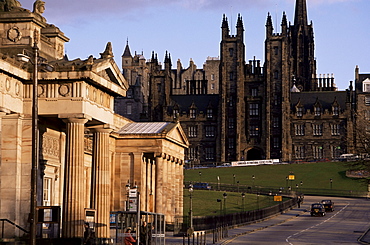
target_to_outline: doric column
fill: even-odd
[[[85,221],[84,206],[85,194],[86,190],[84,184],[84,124],[89,120],[85,119],[73,118],[64,119],[67,125],[66,150],[65,179],[65,183],[63,199],[63,215],[62,236],[65,238],[82,238],[84,231],[84,219]]]
[[[162,156],[162,154],[160,154],[160,155],[156,157],[156,168],[155,173],[156,171],[155,196],[155,212],[164,214],[163,201],[164,197],[162,196],[164,195],[163,190],[163,184],[164,186],[163,177],[164,172],[163,169],[164,161],[165,161]]]
[[[101,124],[101,126],[90,128],[93,133],[94,138],[93,142],[92,177],[92,208],[96,209],[95,224],[96,222],[95,229],[96,237],[99,238],[106,238],[106,239],[110,237],[109,229],[110,203],[110,189],[110,175],[109,152],[109,135],[112,129]]]

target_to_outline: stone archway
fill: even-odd
[[[247,151],[247,160],[262,160],[262,152],[261,150],[256,148],[253,148]]]

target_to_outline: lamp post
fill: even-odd
[[[35,32],[34,37],[34,43],[32,49],[33,51],[32,58],[26,55],[22,54],[17,54],[17,59],[24,62],[31,62],[33,65],[32,104],[32,137],[31,168],[31,192],[30,215],[30,245],[36,245],[37,207],[37,175],[39,159],[39,151],[38,118],[38,92],[37,94],[38,86],[38,69],[39,49],[37,43],[38,37],[38,33]]]
[[[255,177],[256,176],[252,175],[253,185],[254,187],[255,181]]]
[[[259,204],[259,191],[257,194],[257,203],[258,211],[260,209]]]
[[[244,192],[241,194],[242,198],[242,210],[244,213],[245,208],[244,210],[244,205],[245,193]]]
[[[237,175],[233,174],[233,185],[235,185],[235,182],[236,176]]]
[[[220,204],[220,217],[222,214],[222,200],[221,199],[217,199],[217,202],[221,203]]]
[[[126,205],[126,211],[129,211],[129,192],[131,187],[129,181],[128,182],[126,185],[126,192],[127,196]]]
[[[330,179],[330,189],[332,189],[332,185],[333,181],[331,177]]]
[[[227,193],[225,193],[227,192],[223,193],[224,203],[224,215],[226,215],[226,203]]]
[[[286,190],[288,187],[288,180],[289,180],[288,176],[286,176]]]
[[[220,190],[220,177],[218,175],[217,178],[218,190]]]
[[[193,204],[192,200],[193,186],[191,183],[189,186],[190,202],[190,206],[189,213],[190,221],[189,234],[192,233],[193,229],[193,212],[192,208]]]
[[[199,171],[199,183],[203,182],[201,180],[202,173],[203,172]]]

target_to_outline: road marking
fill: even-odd
[[[320,223],[317,224],[305,229],[298,232],[292,235],[287,237],[286,240],[286,241],[289,245],[293,245],[293,243],[289,242],[289,238],[290,239],[295,236],[296,236],[313,228],[317,227],[326,222],[330,220],[336,216],[349,206],[349,203],[347,203],[343,208],[338,211],[333,215],[329,218],[326,219]]]

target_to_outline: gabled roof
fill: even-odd
[[[136,122],[138,123],[132,122],[134,123],[129,123],[127,124],[118,131],[119,134],[157,134],[162,133],[162,131],[171,123],[169,122]]]
[[[327,109],[331,110],[334,102],[336,106],[338,104],[340,108],[344,109],[346,108],[346,104],[347,92],[345,91],[326,91],[324,92],[307,92],[295,93],[291,93],[291,108],[294,109],[298,102],[299,103],[307,110],[308,109],[313,109],[314,105],[318,102],[320,104],[323,110]]]
[[[173,123],[175,122],[133,122],[127,124],[120,129],[117,133],[121,136],[126,139],[130,139],[145,138],[145,139],[152,138],[157,138],[166,139],[187,148],[189,144],[188,140],[179,122]]]

